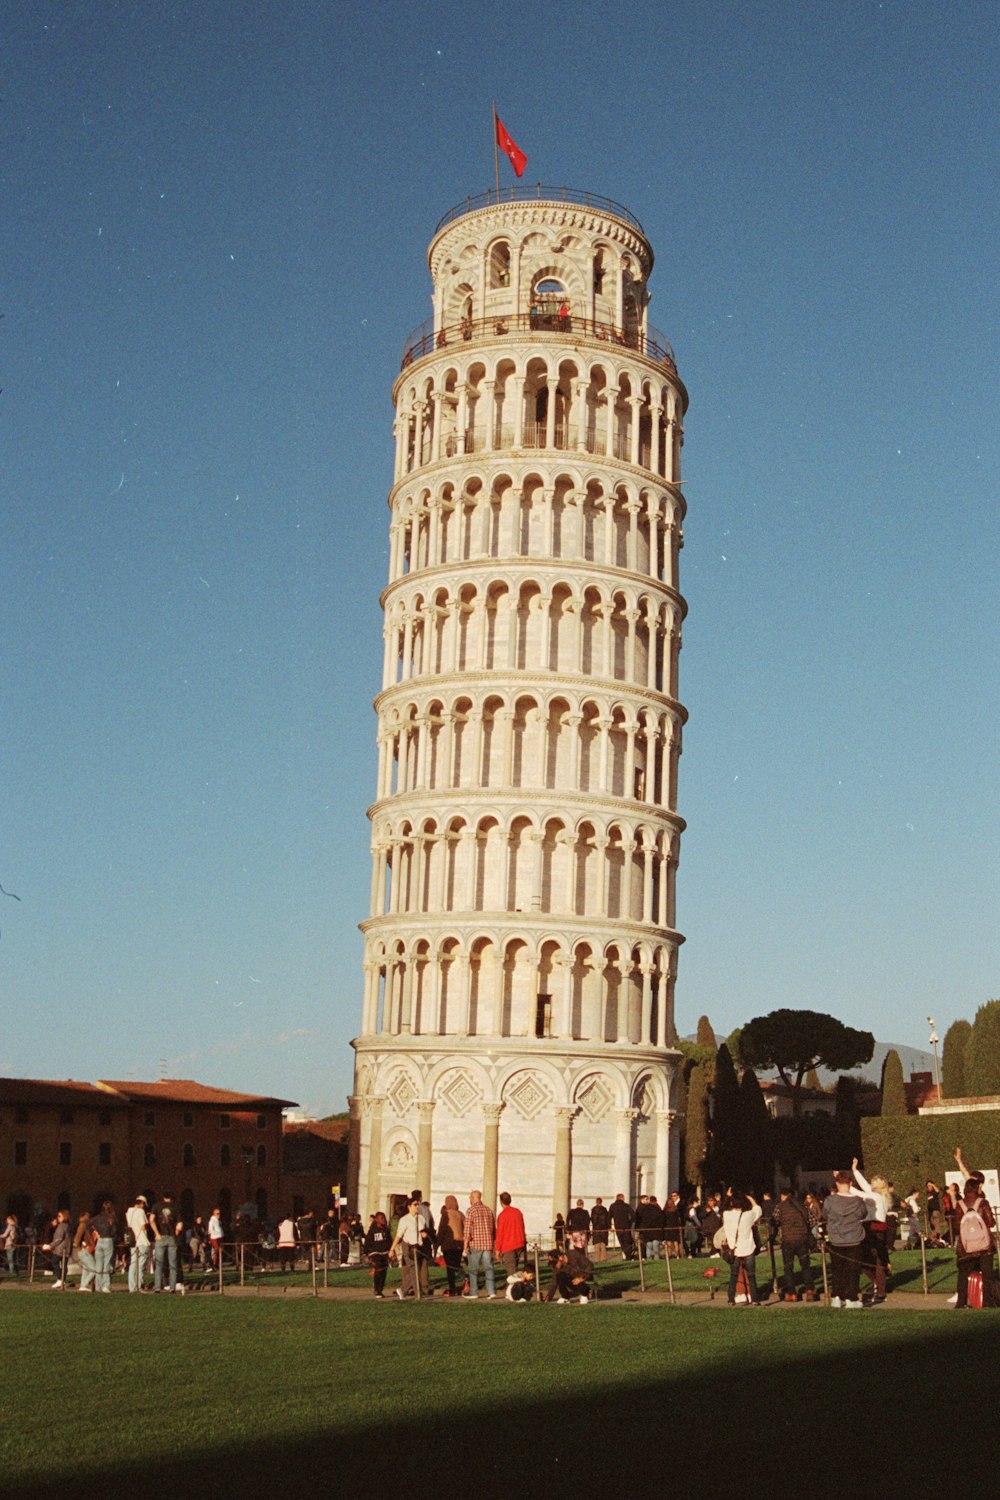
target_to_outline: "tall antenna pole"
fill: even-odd
[[[495,166],[495,174],[497,202],[500,198],[499,171],[499,157],[497,131],[497,117],[495,99],[492,102],[492,130],[494,150]]]

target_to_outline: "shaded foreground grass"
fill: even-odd
[[[950,1431],[982,1406],[1000,1350],[1000,1317],[973,1313],[704,1311],[607,1303],[581,1308],[200,1299],[75,1298],[9,1295],[0,1300],[5,1366],[0,1484],[8,1496],[134,1490],[148,1500],[185,1493],[250,1500],[314,1486],[361,1484],[374,1496],[393,1494],[416,1460],[426,1489],[471,1470],[470,1493],[511,1497],[604,1486],[612,1474],[660,1490],[663,1467],[695,1475],[708,1460],[720,1475],[759,1462],[772,1494],[800,1493],[802,1472],[796,1465],[787,1489],[771,1468],[778,1452],[824,1454],[865,1436],[865,1484],[894,1478],[899,1453],[922,1445],[922,1483],[947,1480],[950,1461],[928,1436]],[[843,1492],[844,1472],[823,1462],[810,1468],[810,1496]]]

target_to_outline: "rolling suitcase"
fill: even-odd
[[[981,1271],[971,1271],[968,1276],[967,1289],[967,1304],[969,1308],[981,1309],[983,1305],[983,1277]]]

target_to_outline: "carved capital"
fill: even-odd
[[[498,1123],[504,1107],[503,1102],[488,1102],[482,1104],[482,1110],[484,1122],[488,1125],[494,1125]]]

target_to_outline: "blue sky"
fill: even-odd
[[[528,159],[526,178],[612,195],[639,215],[656,250],[651,320],[671,338],[688,391],[682,697],[691,714],[681,766],[679,1029],[707,1011],[719,1032],[778,1005],[812,1006],[911,1046],[999,993],[998,972],[997,208],[996,8],[972,3],[550,5],[540,19],[488,5],[94,4],[12,3],[5,22],[0,439],[5,577],[0,883],[21,901],[0,898],[0,1073],[48,1077],[182,1077],[283,1095],[319,1112],[344,1107],[361,1004],[360,935],[369,889],[368,830],[391,469],[391,388],[404,338],[431,311],[425,249],[441,213],[492,182],[491,97]]]

